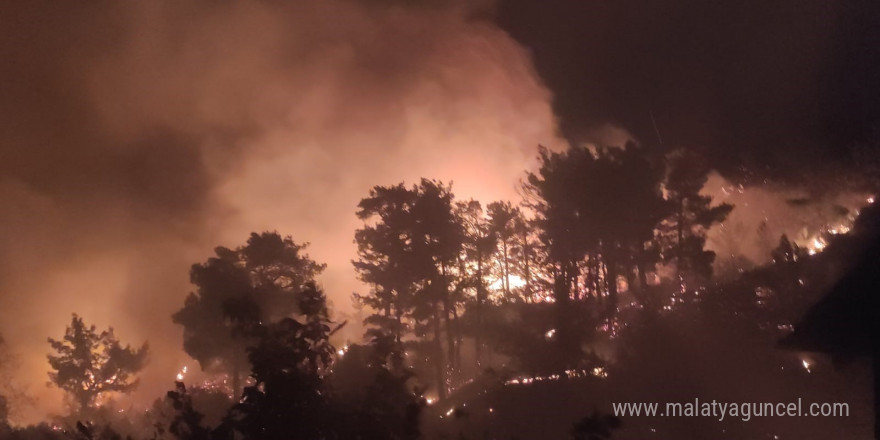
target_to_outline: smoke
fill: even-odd
[[[783,233],[792,242],[808,251],[819,252],[822,248],[816,248],[817,241],[823,246],[828,234],[845,233],[851,228],[861,209],[873,201],[873,195],[857,191],[846,190],[828,191],[818,194],[812,193],[802,188],[776,185],[747,186],[730,182],[716,172],[711,172],[702,193],[712,197],[714,203],[728,203],[734,205],[734,209],[723,223],[710,229],[708,233],[707,248],[716,253],[715,268],[717,276],[737,275],[723,272],[733,269],[747,269],[751,266],[764,264],[770,261],[771,251],[777,247]]]
[[[124,342],[151,341],[152,358],[135,397],[144,404],[167,390],[179,367],[190,362],[181,349],[181,332],[169,320],[188,292],[188,265],[205,260],[215,245],[237,246],[250,231],[275,230],[312,243],[310,255],[329,266],[321,280],[341,317],[351,312],[350,292],[361,289],[348,262],[354,257],[355,206],[371,186],[430,177],[453,181],[456,194],[488,200],[513,197],[516,182],[533,162],[536,144],[558,144],[549,95],[532,69],[529,54],[501,30],[483,19],[484,5],[464,2],[442,8],[430,3],[418,6],[334,0],[319,2],[99,2],[90,4],[22,2],[5,4],[0,73],[0,114],[5,126],[0,138],[0,204],[0,331],[18,354],[39,405],[29,418],[60,411],[60,393],[45,389],[47,336],[60,336],[73,311],[101,327],[113,325]]]
[[[818,172],[847,175],[858,162],[852,160],[850,146],[871,138],[880,118],[880,3],[870,0],[741,2],[622,0],[616,1],[504,0],[499,3],[498,23],[534,52],[536,69],[554,94],[553,106],[565,137],[576,142],[589,140],[591,130],[608,123],[624,128],[642,142],[656,143],[658,128],[664,144],[676,148],[705,148],[713,166],[728,179],[760,185],[764,178],[791,183],[814,183]]]

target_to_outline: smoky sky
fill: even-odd
[[[651,114],[666,146],[706,149],[715,167],[731,178],[753,177],[803,183],[816,173],[847,165],[850,146],[873,136],[880,120],[880,4],[871,0],[743,1],[677,1],[625,0],[619,1],[503,0],[496,14],[499,24],[532,52],[536,68],[553,95],[553,105],[565,138],[578,142],[596,138],[594,131],[609,123],[629,131],[641,142],[657,143],[657,137]]]
[[[101,327],[113,325],[122,341],[138,344],[148,339],[153,352],[135,397],[142,405],[163,394],[182,365],[195,365],[182,351],[181,329],[169,319],[190,291],[188,267],[209,257],[214,246],[241,246],[250,231],[276,230],[300,242],[311,242],[310,256],[329,265],[321,280],[339,320],[350,319],[344,338],[361,336],[350,298],[353,291],[363,291],[351,267],[357,203],[373,187],[426,177],[452,181],[457,194],[487,201],[514,198],[517,183],[535,160],[536,146],[559,144],[549,93],[534,70],[527,50],[488,19],[490,4],[478,1],[405,3],[335,0],[276,2],[5,2],[0,10],[0,122],[0,331],[21,363],[19,378],[39,400],[36,409],[24,409],[26,421],[60,410],[60,392],[47,390],[46,336],[60,337],[73,312]]]

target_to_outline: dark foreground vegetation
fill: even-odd
[[[849,269],[880,230],[880,213],[871,205],[858,214],[841,210],[840,219],[851,232],[820,231],[821,249],[801,247],[786,236],[776,237],[770,263],[752,268],[731,262],[724,274],[714,274],[715,253],[706,249],[708,230],[721,224],[734,208],[701,194],[709,169],[697,154],[679,151],[664,155],[631,145],[624,148],[573,148],[563,153],[540,150],[540,168],[524,182],[521,203],[457,200],[450,185],[426,179],[414,185],[377,186],[360,203],[356,212],[364,225],[354,233],[359,252],[353,268],[369,289],[352,297],[368,316],[363,344],[330,343],[347,322],[336,322],[317,281],[324,267],[306,254],[307,245],[275,232],[253,233],[242,247],[215,249],[215,255],[190,269],[194,290],[171,318],[184,329],[183,347],[206,374],[227,379],[216,386],[188,384],[183,376],[148,410],[126,410],[120,399],[137,384],[136,375],[147,365],[149,346],[131,347],[120,342],[111,329],[102,332],[75,314],[61,339],[50,339],[50,382],[68,395],[69,414],[41,425],[21,427],[7,424],[10,399],[0,398],[0,439],[207,439],[626,438],[719,438],[819,438],[847,438],[869,432],[870,373],[857,362],[848,367],[849,381],[834,371],[826,358],[795,351],[797,344],[780,344],[798,324],[798,320]],[[846,423],[832,420],[679,421],[615,417],[610,409],[613,402],[685,402],[695,397],[731,401],[787,401],[799,397],[815,401],[849,401],[853,411]]]

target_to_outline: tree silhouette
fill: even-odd
[[[145,365],[149,349],[145,342],[139,349],[134,349],[127,345],[123,347],[115,336],[112,328],[99,332],[94,325],[86,326],[81,318],[74,314],[71,323],[67,328],[64,337],[59,340],[48,338],[48,342],[56,354],[47,355],[52,370],[49,374],[51,383],[68,393],[76,409],[81,415],[88,413],[105,393],[114,392],[129,392],[138,384],[134,377]]]
[[[288,438],[309,439],[326,438],[332,429],[329,406],[323,377],[328,373],[333,357],[334,349],[328,340],[331,333],[325,295],[312,283],[306,283],[298,301],[300,320],[288,318],[261,327],[257,344],[249,350],[254,385],[245,388],[241,402],[235,405],[227,420],[228,426],[241,433],[248,439],[284,439]]]
[[[537,173],[530,173],[525,188],[531,197],[530,204],[538,214],[538,225],[542,230],[541,239],[548,249],[548,257],[554,265],[554,291],[558,302],[580,297],[580,287],[595,286],[594,295],[608,294],[606,311],[611,312],[616,308],[618,275],[630,276],[646,250],[646,245],[653,237],[655,225],[668,214],[668,203],[662,198],[661,187],[663,170],[647,158],[645,153],[629,143],[624,149],[573,147],[562,153],[554,153],[542,147],[539,152],[541,166]],[[586,260],[594,269],[595,276],[579,285],[582,262]]]
[[[434,335],[435,358],[440,399],[445,398],[447,391],[447,371],[458,364],[456,357],[457,343],[454,333],[458,306],[449,289],[452,272],[463,247],[464,231],[454,212],[451,188],[439,182],[423,179],[416,189],[418,197],[412,211],[416,220],[416,243],[419,243],[420,254],[425,261],[429,262],[421,291],[416,297],[416,318],[421,318],[423,322],[429,323]],[[441,335],[445,328],[447,355],[444,359]]]
[[[359,203],[357,216],[365,222],[364,227],[355,232],[355,241],[358,246],[358,259],[353,264],[360,279],[372,287],[369,295],[355,295],[355,300],[372,308],[376,312],[364,321],[371,326],[367,334],[393,334],[399,342],[408,328],[404,320],[409,318],[413,304],[413,297],[429,266],[422,256],[417,254],[420,249],[416,241],[416,221],[412,211],[418,194],[401,184],[389,187],[375,187],[370,191],[370,195]]]
[[[665,261],[675,263],[678,272],[679,282],[682,289],[688,284],[702,285],[712,277],[712,266],[715,256],[714,252],[705,249],[707,231],[713,225],[724,221],[732,210],[734,205],[726,204],[711,207],[712,197],[699,194],[707,180],[709,166],[703,157],[689,150],[681,150],[671,153],[667,160],[667,174],[665,184],[668,199],[672,205],[672,213],[661,223],[657,234],[661,253]]]
[[[478,201],[470,200],[471,201],[458,203],[456,209],[458,218],[463,227],[465,256],[473,265],[473,274],[468,274],[468,265],[462,262],[459,269],[460,275],[469,278],[475,290],[474,307],[474,316],[475,364],[479,367],[482,361],[484,316],[483,312],[487,298],[487,292],[485,279],[491,259],[497,248],[497,236],[489,220],[485,216],[481,205]]]
[[[785,234],[782,234],[780,238],[778,246],[771,251],[771,260],[777,264],[785,264],[798,262],[808,256],[808,251],[805,249],[800,247],[795,243],[791,242]]]
[[[175,383],[175,390],[167,392],[166,398],[171,404],[174,411],[174,416],[168,427],[168,431],[179,440],[208,440],[211,438],[210,431],[201,424],[204,416],[194,409],[192,396],[187,393],[187,389],[183,383],[179,381]]]
[[[527,218],[520,210],[513,223],[514,240],[511,252],[514,261],[513,265],[523,282],[521,296],[525,302],[533,302],[538,298],[536,294],[548,291],[550,285],[546,279],[546,265],[545,250],[538,239],[538,232],[534,226],[534,222]]]
[[[492,231],[498,239],[500,255],[499,268],[500,278],[502,282],[502,288],[507,298],[511,298],[510,278],[511,270],[511,253],[513,245],[512,242],[516,234],[515,228],[517,221],[521,216],[519,209],[512,206],[510,202],[493,202],[488,205],[488,212]]]
[[[374,224],[367,224],[356,233],[360,260],[353,262],[361,278],[372,285],[370,295],[355,297],[378,311],[365,321],[383,331],[389,331],[399,339],[404,327],[403,320],[408,318],[417,337],[433,333],[431,355],[435,369],[436,383],[441,398],[445,398],[447,385],[447,369],[455,365],[459,345],[456,336],[457,299],[450,291],[450,284],[463,248],[464,231],[453,208],[454,200],[450,187],[434,180],[422,179],[419,184],[407,189],[403,184],[390,187],[375,187],[359,205],[358,217]],[[448,354],[444,356],[444,338]]]
[[[300,244],[275,232],[265,232],[260,234],[252,233],[246,245],[233,250],[223,247],[215,248],[215,256],[202,264],[193,265],[190,274],[191,281],[198,289],[186,298],[184,307],[172,316],[174,323],[184,326],[184,350],[198,362],[203,370],[211,372],[223,372],[231,375],[233,398],[237,401],[248,359],[246,348],[255,341],[255,333],[263,323],[275,322],[296,312],[298,297],[304,284],[313,280],[326,267],[311,260],[304,250],[309,244]]]
[[[407,383],[415,378],[413,371],[405,365],[403,346],[390,335],[379,335],[365,345],[351,345],[343,358],[335,363],[329,380],[332,388],[335,410],[346,423],[340,423],[339,438],[389,439],[414,439],[419,437],[419,414],[424,403],[417,386],[411,386]]]

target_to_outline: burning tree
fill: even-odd
[[[59,340],[48,338],[48,342],[56,354],[47,355],[52,370],[49,374],[51,383],[68,393],[77,412],[83,414],[93,409],[103,394],[110,392],[128,392],[135,388],[138,382],[134,377],[145,365],[148,353],[148,347],[146,343],[136,350],[128,345],[123,347],[115,336],[112,328],[99,332],[94,325],[87,327],[79,316],[73,314],[71,323],[66,329],[64,337]]]

